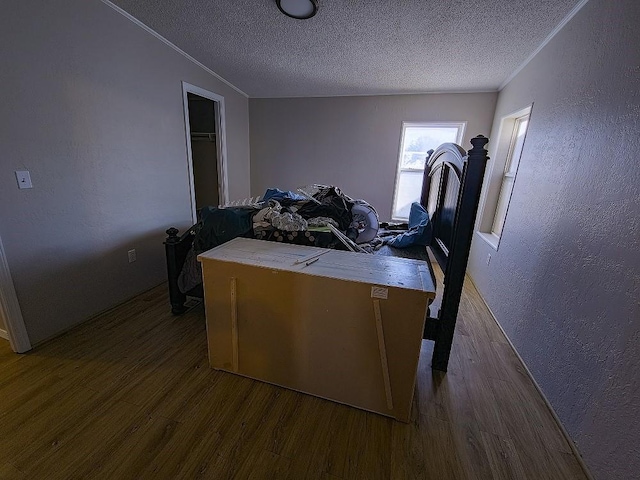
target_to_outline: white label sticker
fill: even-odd
[[[388,289],[383,287],[372,286],[371,291],[371,298],[387,299],[388,297]]]

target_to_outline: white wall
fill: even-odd
[[[497,93],[478,93],[473,94],[450,94],[282,99],[250,99],[251,163],[251,190],[253,195],[261,195],[268,186],[289,189],[312,183],[334,184],[352,197],[365,199],[374,206],[383,220],[390,220],[400,142],[402,121],[468,121],[462,146],[471,149],[469,139],[479,134],[488,135],[495,108]]]
[[[500,94],[492,135],[496,135],[501,117],[533,103],[530,125],[501,242],[497,252],[477,236],[474,240],[469,268],[476,285],[546,394],[597,479],[608,480],[640,478],[640,254],[640,64],[640,3],[636,0],[591,0]],[[489,253],[494,255],[489,266],[485,264]]]
[[[164,230],[170,226],[188,227],[191,216],[187,170],[181,80],[223,95],[226,101],[230,197],[240,198],[249,194],[248,100],[103,3],[98,0],[69,0],[62,2],[10,0],[4,3],[0,20],[0,198],[0,231],[31,342],[38,342],[163,281],[166,274],[163,246]],[[30,169],[34,189],[18,190],[13,171],[19,169]],[[137,248],[137,263],[127,263],[127,249]]]

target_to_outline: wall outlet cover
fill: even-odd
[[[26,170],[21,171],[16,171],[15,173],[19,188],[20,189],[28,189],[33,188],[32,182],[30,176],[30,172]]]

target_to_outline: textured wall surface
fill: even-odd
[[[604,480],[640,479],[640,164],[637,159],[640,148],[640,3],[636,0],[591,0],[509,85],[500,93],[493,131],[496,135],[501,117],[533,103],[530,126],[499,250],[493,250],[478,236],[474,241],[469,269],[475,283],[542,388],[597,479]],[[485,265],[488,253],[494,255],[489,266]]]
[[[163,281],[166,270],[162,243],[165,229],[172,225],[186,228],[191,222],[181,80],[223,95],[226,101],[230,194],[233,199],[249,193],[248,100],[98,0],[70,0],[62,2],[8,0],[4,3],[0,24],[0,231],[27,328],[32,344],[46,338]],[[34,189],[18,190],[14,174],[19,169],[30,169]],[[137,248],[137,262],[128,264],[127,249]]]
[[[469,139],[478,134],[488,135],[495,108],[497,93],[478,93],[473,94],[456,94],[290,99],[250,99],[251,163],[251,190],[253,195],[261,195],[266,188],[276,186],[289,189],[312,183],[336,184],[353,197],[365,199],[375,207],[383,220],[390,220],[403,121],[468,121],[462,146],[470,150]]]

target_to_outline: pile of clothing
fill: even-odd
[[[178,280],[179,289],[185,293],[201,282],[201,269],[196,257],[201,253],[237,237],[253,238],[329,248],[346,249],[343,242],[334,233],[336,228],[347,237],[347,241],[356,242],[361,231],[361,221],[351,213],[355,204],[362,205],[363,201],[355,201],[333,186],[314,186],[312,193],[305,191],[305,195],[277,189],[268,189],[260,202],[250,205],[219,208],[209,206],[201,209],[198,215],[199,221],[193,228],[195,235],[193,246],[188,255]]]
[[[237,237],[253,238],[272,241],[337,249],[373,252],[387,247],[409,249],[429,244],[432,236],[432,227],[428,212],[417,202],[412,204],[408,223],[394,225],[380,224],[375,210],[364,201],[352,199],[333,186],[315,186],[303,189],[300,194],[275,188],[268,189],[260,202],[247,205],[221,208],[211,207],[202,208],[198,214],[199,221],[192,229],[195,233],[193,244],[187,256],[178,280],[179,289],[185,293],[201,283],[202,275],[197,255]],[[381,254],[394,254],[382,250]],[[379,232],[379,226],[386,227]]]

